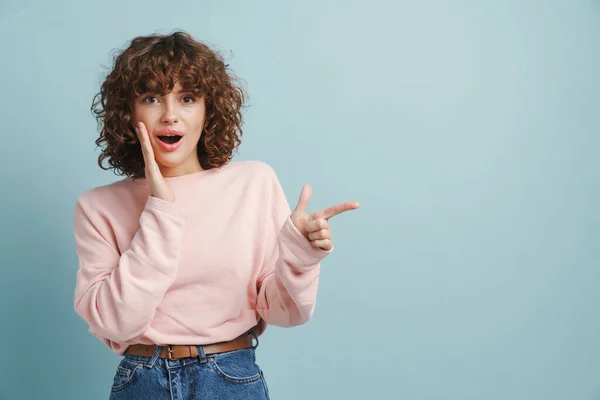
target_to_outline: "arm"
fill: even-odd
[[[182,239],[186,217],[179,213],[175,205],[150,195],[139,219],[139,229],[133,238],[129,248],[121,254],[117,251],[114,236],[111,228],[104,217],[95,212],[93,203],[82,198],[77,201],[74,214],[74,231],[79,263],[76,279],[74,309],[90,326],[93,331],[110,340],[121,343],[138,336],[146,330],[153,318],[157,308],[166,292],[175,279],[178,267]]]
[[[290,218],[291,211],[285,195],[274,171],[271,170],[271,184],[268,191],[269,195],[265,203],[272,211],[271,219],[266,224],[265,242],[267,247],[261,273],[257,281],[258,289],[257,310],[262,319],[268,324],[285,327],[289,327],[303,324],[311,318],[315,308],[321,260],[325,258],[332,250],[327,251],[313,247],[308,239],[297,230]]]

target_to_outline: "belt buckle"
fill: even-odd
[[[174,359],[172,355],[173,355],[171,345],[167,345],[168,355],[168,359],[173,360],[177,360],[175,359]]]

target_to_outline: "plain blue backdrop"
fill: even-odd
[[[551,400],[600,399],[600,184],[598,180],[600,140],[600,2],[592,0],[414,1],[148,1],[1,0],[0,5],[0,113],[2,125],[1,163],[0,286],[0,399],[106,399],[119,358],[87,332],[87,325],[72,310],[77,263],[72,228],[75,199],[87,190],[122,178],[97,167],[96,123],[89,109],[116,50],[127,46],[132,37],[183,29],[225,55],[234,72],[244,79],[249,98],[243,142],[234,160],[258,159],[274,166],[293,208],[305,182],[314,186],[309,212],[344,201],[360,201],[361,208],[331,219],[336,249],[323,265],[316,313],[308,324],[290,329],[270,327],[261,339],[258,356],[274,399],[422,399]]]

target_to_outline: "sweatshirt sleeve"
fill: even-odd
[[[175,279],[178,268],[181,246],[186,217],[178,211],[176,205],[149,195],[139,219],[139,228],[133,238],[128,249],[121,254],[118,249],[114,232],[106,217],[99,212],[94,205],[95,196],[82,196],[77,201],[74,212],[74,232],[79,265],[76,277],[76,284],[74,300],[74,309],[90,326],[90,331],[118,343],[123,343],[142,334],[148,328],[165,293]]]
[[[315,309],[321,260],[334,250],[327,251],[313,247],[308,239],[303,236],[296,228],[290,218],[291,210],[283,190],[274,171],[269,167],[271,177],[266,202],[271,210],[267,227],[265,242],[267,246],[263,265],[258,280],[257,312],[266,323],[277,326],[288,327],[304,324],[311,318]]]

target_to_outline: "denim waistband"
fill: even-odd
[[[188,365],[195,362],[206,362],[208,358],[204,350],[204,345],[193,345],[197,348],[198,356],[182,358],[177,360],[169,360],[169,366],[172,367]],[[153,356],[143,356],[128,354],[124,353],[123,357],[130,360],[145,363],[147,368],[152,368],[157,361],[160,360],[159,356],[165,346],[158,344]],[[247,332],[247,334],[251,334],[256,342],[256,344],[252,345],[251,349],[255,350],[258,347],[259,343],[258,337],[253,329],[252,329]]]

